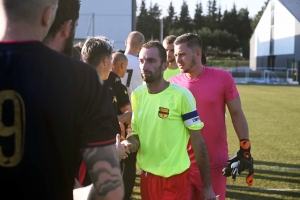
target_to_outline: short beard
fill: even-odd
[[[168,63],[172,63],[175,62],[175,58],[174,58],[167,60]]]
[[[143,79],[146,83],[150,83],[154,82],[159,79],[161,79],[162,75],[161,71],[162,69],[162,65],[161,65],[158,70],[157,69],[154,73],[150,72],[150,76],[146,78],[147,77],[143,77]]]
[[[72,22],[71,27],[70,33],[68,38],[65,40],[63,50],[62,48],[62,53],[63,53],[71,57],[73,56],[73,43],[75,35],[75,22]]]
[[[193,56],[193,58],[190,64],[189,63],[189,68],[188,69],[184,69],[183,72],[186,73],[190,72],[190,69],[193,68],[193,67],[196,63],[195,56]]]

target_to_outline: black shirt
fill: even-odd
[[[117,111],[118,115],[123,114],[120,110],[121,108],[126,106],[130,104],[129,95],[128,97],[127,87],[121,83],[121,79],[120,78],[116,73],[112,72],[110,72],[108,79],[104,81],[104,85],[105,85],[113,90],[116,97],[117,103]]]
[[[39,42],[6,43],[2,42],[0,46],[0,98],[2,119],[1,123],[5,126],[0,131],[0,145],[2,149],[0,153],[0,177],[1,199],[58,199],[71,200],[73,196],[74,175],[80,148],[107,145],[115,143],[115,132],[111,120],[115,116],[110,102],[107,98],[108,92],[99,81],[96,71],[90,66],[78,61],[73,60],[54,51]]]

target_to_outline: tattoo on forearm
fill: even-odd
[[[131,144],[131,146],[129,148],[130,151],[137,151],[139,149],[140,145],[140,143],[138,135],[132,135],[127,138],[127,139]]]
[[[87,172],[89,173],[91,179],[94,184],[95,188],[95,193],[100,196],[106,196],[109,192],[114,191],[123,187],[122,176],[121,178],[119,162],[116,150],[115,145],[108,145],[110,146],[89,148],[85,149],[84,154],[84,160],[86,164],[87,168]]]

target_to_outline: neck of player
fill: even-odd
[[[159,93],[163,91],[167,88],[168,88],[170,83],[166,81],[162,78],[160,79],[159,79],[155,81],[150,83],[145,83],[147,84],[148,92],[151,94],[155,94]]]

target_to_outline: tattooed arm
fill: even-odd
[[[100,147],[86,148],[83,153],[84,161],[87,167],[87,172],[88,172],[93,183],[94,188],[91,189],[90,194],[88,199],[103,200],[121,200],[124,194],[124,190],[122,178],[120,171],[119,160],[115,144],[111,145]]]
[[[127,146],[130,152],[135,152],[139,149],[140,145],[140,143],[138,135],[134,134],[135,135],[131,135],[126,138],[126,140],[124,140],[120,143],[123,144],[125,146]]]

